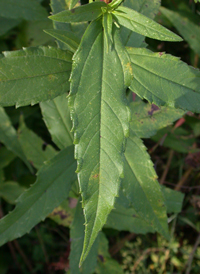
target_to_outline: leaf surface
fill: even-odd
[[[163,235],[168,238],[168,230],[166,210],[165,201],[158,182],[157,181],[157,176],[153,167],[153,163],[152,163],[144,145],[143,144],[142,140],[135,136],[134,132],[134,128],[131,127],[130,136],[127,140],[127,144],[125,154],[125,163],[124,172],[125,176],[122,183],[123,192],[125,196],[129,199],[130,203],[139,215],[156,230]]]
[[[10,19],[2,17],[0,17],[0,36],[4,35],[5,33],[14,27],[18,25],[21,21],[21,20],[14,19]]]
[[[1,120],[0,127],[0,142],[2,142],[7,148],[8,149],[18,156],[27,166],[30,170],[31,172],[32,170],[32,168],[25,155],[22,147],[18,139],[16,130],[15,129],[12,125],[10,120],[4,109],[0,107],[0,122]]]
[[[44,19],[47,15],[45,8],[43,8],[39,2],[34,0],[1,0],[0,3],[0,16],[8,18],[17,19],[34,20],[39,20]]]
[[[142,101],[137,101],[139,102],[133,102],[130,104],[130,108],[132,113],[131,126],[132,129],[134,129],[134,134],[138,136],[140,138],[148,138],[156,134],[157,131],[162,128],[172,124],[174,121],[182,117],[185,113],[183,110],[167,107],[160,107],[160,108],[155,105],[151,104],[147,104]]]
[[[128,51],[132,64],[134,77],[130,87],[130,89],[140,97],[146,99],[151,103],[155,103],[157,105],[167,105],[171,107],[178,108],[195,112],[200,112],[200,71],[189,66],[185,63],[181,61],[176,57],[162,53],[153,53],[147,49],[129,48]]]
[[[137,1],[133,0],[127,0],[129,1],[124,1],[123,6],[130,8],[152,19],[153,19],[158,12],[160,5],[160,0],[139,0]],[[126,28],[122,26],[121,26],[120,30],[120,34],[122,38],[124,45],[134,47],[145,47],[146,45],[144,36],[139,34],[135,32],[133,32]]]
[[[54,157],[54,158],[47,162],[45,164],[40,170],[38,174],[37,181],[26,191],[19,197],[17,204],[14,210],[2,219],[0,221],[0,245],[1,245],[18,237],[20,237],[29,232],[36,224],[45,219],[47,215],[51,213],[54,208],[58,206],[61,202],[67,198],[71,187],[72,182],[76,180],[75,170],[76,166],[73,155],[73,147],[70,147],[63,150]]]
[[[182,39],[177,35],[160,25],[151,19],[141,14],[134,10],[130,9],[126,7],[120,6],[114,12],[113,10],[113,15],[115,16],[117,23],[133,31],[148,37],[155,39],[166,41],[182,41]]]
[[[73,144],[73,135],[71,132],[72,123],[71,122],[68,104],[67,94],[65,93],[61,95],[50,101],[40,103],[40,105],[45,123],[52,137],[52,139],[59,148],[62,149]]]
[[[103,35],[101,21],[95,21],[90,24],[74,57],[73,69],[71,79],[71,90],[69,102],[74,129],[75,157],[78,161],[78,176],[83,202],[84,213],[86,221],[86,226],[84,248],[82,258],[82,262],[87,255],[98,233],[106,221],[107,217],[114,205],[115,198],[118,194],[120,179],[123,175],[123,149],[125,138],[129,132],[129,113],[126,104],[124,78],[124,71],[118,53],[115,48],[108,52],[105,43],[103,45]],[[114,40],[119,38],[115,31]]]
[[[12,152],[6,149],[8,148],[4,147],[1,147],[0,150],[0,169],[4,168],[5,167],[11,163],[16,157],[16,155]]]
[[[163,186],[161,186],[161,189],[165,198],[166,205],[167,209],[167,213],[180,213],[182,209],[183,200],[184,198],[184,194],[178,191],[176,191],[167,187]]]
[[[117,261],[113,259],[112,258],[109,253],[108,248],[109,248],[108,241],[104,233],[100,233],[99,245],[98,254],[98,264],[96,268],[96,273],[99,274],[109,274],[113,273],[118,274],[123,274],[123,271],[121,267]]]
[[[69,260],[70,260],[70,273],[73,274],[80,274],[78,273],[87,274],[94,273],[95,268],[97,264],[97,255],[98,251],[99,239],[97,238],[89,253],[89,255],[83,263],[81,267],[79,267],[79,263],[82,251],[84,239],[84,228],[85,230],[84,223],[84,219],[83,210],[81,206],[80,200],[79,199],[76,208],[76,210],[73,222],[71,226],[70,233],[71,245],[70,249],[71,249]]]
[[[8,202],[8,203],[15,204],[16,201],[19,197],[25,190],[25,188],[21,186],[16,182],[12,181],[8,181],[1,184],[0,185],[0,198],[2,198]]]
[[[200,55],[200,26],[197,25],[191,21],[185,16],[176,12],[170,10],[163,7],[161,7],[160,10],[163,14],[163,15],[167,17],[167,18],[175,27],[184,38],[189,44],[192,49],[199,55]]]
[[[57,152],[55,150],[51,145],[47,145],[40,137],[31,130],[27,128],[23,120],[24,119],[21,119],[20,126],[18,130],[18,139],[28,160],[32,163],[33,166],[37,169],[41,168],[45,161],[49,160],[50,158],[54,157]]]
[[[69,23],[72,22],[82,22],[95,20],[97,18],[102,14],[102,7],[107,7],[106,3],[102,2],[91,2],[93,3],[86,4],[75,8],[70,10],[66,10],[59,13],[55,15],[50,16],[49,18],[52,20],[59,22]]]
[[[58,40],[62,42],[66,45],[67,49],[71,51],[71,52],[75,52],[79,46],[80,40],[74,33],[69,31],[63,30],[51,29],[53,30],[44,30],[46,33],[52,36]]]
[[[39,47],[41,48],[29,48],[22,50],[10,52],[4,52],[4,55],[0,55],[0,105],[7,106],[15,105],[19,107],[24,105],[33,104],[53,98],[69,90],[69,83],[68,81],[71,69],[71,60],[72,54],[55,48]]]

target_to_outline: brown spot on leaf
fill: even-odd
[[[151,109],[152,110],[148,111],[148,115],[152,116],[155,111],[159,110],[159,107],[153,104],[151,105]]]
[[[104,255],[99,254],[98,257],[99,258],[101,262],[105,262],[105,260],[103,256]]]
[[[91,177],[95,178],[98,178],[99,176],[99,174],[96,174]]]

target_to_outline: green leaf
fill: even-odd
[[[77,49],[79,45],[80,41],[80,39],[72,32],[64,30],[58,30],[56,29],[52,30],[48,29],[43,31],[45,32],[58,40],[64,43],[65,44],[67,49],[74,53]]]
[[[0,16],[8,18],[17,19],[24,19],[29,21],[34,20],[39,20],[44,19],[47,15],[46,9],[42,7],[38,1],[32,0],[1,0],[0,3]]]
[[[102,15],[102,9],[100,8],[107,7],[107,4],[103,2],[91,2],[93,3],[86,4],[75,8],[71,10],[66,10],[59,13],[55,15],[50,16],[49,18],[55,21],[60,22],[68,23],[73,22],[82,22],[95,20],[97,18]]]
[[[46,102],[40,103],[40,105],[45,123],[51,135],[54,142],[60,149],[64,149],[65,147],[70,146],[73,144],[73,135],[71,132],[71,121],[69,111],[67,95],[65,92],[63,95],[59,96],[52,100]]]
[[[24,161],[24,162],[30,170],[31,172],[32,170],[32,168],[26,157],[19,141],[17,135],[15,128],[13,127],[9,118],[4,109],[0,107],[0,122],[1,120],[0,127],[0,142],[2,142],[7,148],[8,149],[18,156],[20,159]]]
[[[114,12],[113,10],[113,15],[114,15],[118,24],[123,26],[133,31],[148,37],[160,40],[167,41],[182,41],[182,39],[177,35],[160,25],[151,19],[139,13],[138,12],[128,8],[120,6]]]
[[[180,192],[176,191],[164,186],[161,186],[161,189],[165,198],[165,201],[167,209],[167,213],[180,213],[182,209],[183,200],[184,198],[184,194]]]
[[[109,245],[108,246],[108,241],[103,233],[101,233],[100,236],[99,242],[98,259],[98,264],[96,268],[96,273],[99,274],[109,274],[113,273],[118,274],[123,274],[123,271],[121,267],[118,262],[112,259],[108,251]]]
[[[28,232],[38,223],[42,220],[44,220],[47,215],[51,213],[54,208],[58,206],[61,202],[67,198],[71,187],[72,182],[76,179],[75,172],[76,164],[74,160],[73,153],[73,147],[70,147],[63,150],[54,157],[54,158],[47,162],[45,164],[39,171],[36,183],[21,195],[17,202],[16,208],[10,213],[2,219],[0,221],[0,245],[3,245],[5,243],[23,235]]]
[[[103,14],[103,21],[102,19],[104,31],[105,36],[103,37],[105,37],[105,41],[107,50],[107,53],[110,49],[111,50],[112,45],[113,41],[112,36],[112,24],[113,26],[112,14],[107,12]]]
[[[123,175],[123,149],[125,138],[129,132],[129,110],[126,105],[124,77],[124,71],[118,53],[114,47],[108,54],[105,43],[102,30],[101,21],[94,21],[89,26],[74,57],[73,68],[71,78],[71,90],[69,102],[74,129],[75,157],[78,161],[78,169],[77,169],[80,187],[83,200],[83,205],[86,222],[86,226],[84,248],[81,261],[85,259],[97,235],[106,221],[107,217],[114,205],[115,198],[118,194],[120,179]],[[115,27],[113,41],[119,39]]]
[[[146,99],[151,103],[155,103],[157,105],[167,105],[171,107],[179,108],[195,112],[200,112],[200,71],[189,66],[185,63],[181,61],[176,57],[162,53],[154,53],[146,49],[129,48],[128,52],[131,59],[134,77],[130,87],[130,89],[140,97]]]
[[[70,10],[74,8],[79,1],[80,0],[70,0],[69,10],[70,8]]]
[[[4,52],[4,54],[0,56],[0,105],[7,106],[16,105],[17,107],[32,104],[32,105],[45,100],[51,99],[69,90],[69,83],[68,81],[71,69],[71,60],[72,54],[52,47],[42,47],[38,48],[29,48],[22,50],[10,52]]]
[[[22,20],[10,19],[2,17],[0,17],[0,36],[4,35],[5,33],[14,27],[18,25],[21,21]]]
[[[134,10],[152,19],[154,19],[155,16],[158,12],[160,5],[160,0],[136,0],[138,1],[132,0],[128,0],[123,3],[123,6],[125,6]],[[124,45],[134,47],[145,47],[146,45],[145,41],[144,43],[145,38],[144,36],[139,34],[135,32],[133,32],[126,28],[122,26],[121,26],[120,30],[120,34],[122,38]]]
[[[185,113],[183,110],[167,107],[163,107],[159,108],[153,104],[145,103],[143,101],[140,101],[136,102],[132,102],[130,106],[130,107],[132,114],[131,124],[131,128],[134,129],[134,134],[138,136],[140,138],[148,138],[156,134],[157,131],[162,128],[172,124],[174,121],[182,117]]]
[[[179,152],[183,153],[187,153],[192,152],[193,149],[194,151],[193,145],[195,142],[195,138],[193,137],[191,137],[191,131],[186,130],[182,128],[178,128],[174,130],[171,129],[173,128],[167,127],[169,128],[165,128],[158,131],[157,134],[150,138],[156,142],[160,142],[158,141],[162,140],[162,146],[171,148],[172,149]]]
[[[15,159],[16,155],[12,152],[6,149],[8,148],[5,147],[1,147],[0,150],[0,169],[6,167],[8,165]]]
[[[139,215],[133,207],[126,207],[122,204],[121,197],[116,199],[115,205],[115,209],[112,210],[108,217],[105,227],[116,229],[120,231],[127,231],[136,233],[143,234],[150,232],[155,232],[155,229],[148,223],[144,220],[144,218]]]
[[[28,160],[30,161],[35,168],[39,169],[44,163],[46,161],[55,156],[56,152],[54,148],[50,145],[46,145],[44,150],[43,151],[43,146],[45,143],[41,138],[34,133],[34,132],[27,128],[21,116],[20,126],[18,130],[18,139]]]
[[[84,238],[84,217],[83,212],[80,201],[79,199],[78,201],[74,218],[70,231],[71,246],[70,247],[71,250],[69,259],[70,261],[70,274],[80,274],[78,273],[87,274],[93,273],[97,264],[97,258],[99,239],[97,238],[89,253],[89,255],[83,263],[81,267],[79,269],[79,263],[83,246]]]
[[[163,195],[161,191],[160,186],[157,180],[157,176],[153,167],[153,164],[149,156],[143,143],[139,138],[135,136],[134,132],[134,128],[131,127],[130,137],[128,138],[127,143],[125,154],[125,163],[124,172],[125,176],[122,183],[123,192],[125,196],[129,199],[130,203],[139,215],[156,230],[167,238],[168,238],[168,230],[166,210],[164,199]]]
[[[200,27],[192,22],[187,17],[182,15],[177,12],[171,11],[163,7],[161,7],[160,10],[167,18],[177,29],[179,32],[189,44],[192,49],[199,55],[200,55]]]
[[[0,198],[2,198],[8,202],[8,203],[15,204],[17,199],[18,199],[21,194],[25,191],[25,188],[21,187],[17,182],[7,181],[7,182],[0,184]]]
[[[88,25],[88,23],[64,23],[53,21],[54,28],[60,30],[68,31],[73,32],[80,40]],[[54,15],[62,11],[68,10],[70,5],[70,0],[51,0],[51,7]],[[61,49],[68,49],[66,45],[63,43],[59,41],[58,40],[58,44]]]

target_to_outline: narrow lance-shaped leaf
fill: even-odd
[[[117,52],[115,48],[107,53],[106,45],[103,36],[101,21],[91,22],[74,57],[74,61],[71,79],[71,93],[69,99],[71,114],[74,126],[75,157],[78,161],[78,176],[82,198],[82,203],[86,220],[84,248],[81,261],[85,259],[98,233],[106,221],[107,217],[114,205],[115,198],[118,194],[120,179],[123,175],[123,154],[125,138],[129,132],[128,112],[129,110],[126,104],[124,78],[123,68]]]
[[[15,129],[12,125],[10,120],[4,109],[0,107],[0,142],[2,142],[6,147],[20,158],[21,158],[31,171],[33,171],[33,170],[25,155],[22,147],[18,139],[16,130]]]
[[[176,57],[162,53],[154,53],[147,49],[132,48],[128,48],[128,52],[131,59],[134,77],[130,87],[130,89],[138,95],[138,96],[147,100],[151,103],[155,103],[157,105],[167,105],[171,107],[179,108],[195,112],[200,112],[200,71],[189,66],[185,63],[181,61]]]
[[[71,70],[71,63],[72,53],[51,47],[41,47],[39,48],[29,48],[22,50],[10,52],[5,52],[0,57],[0,105],[7,106],[16,105],[17,107],[32,104],[32,105],[45,100],[51,99],[69,90],[69,81],[68,81]]]
[[[29,232],[36,224],[45,219],[47,215],[51,213],[54,208],[60,205],[61,202],[67,198],[73,181],[76,180],[75,172],[76,164],[74,160],[73,153],[73,147],[70,147],[63,150],[52,159],[50,161],[46,162],[44,166],[40,169],[36,183],[26,191],[20,196],[17,202],[16,208],[10,213],[2,219],[0,221],[0,245],[1,245],[18,237],[20,237]]]
[[[67,95],[65,92],[63,95],[59,96],[54,99],[53,100],[41,103],[40,104],[44,121],[52,137],[52,139],[59,148],[62,149],[73,144],[73,135],[71,132],[71,121],[69,111]]]
[[[69,256],[70,264],[70,273],[73,274],[89,274],[94,273],[95,268],[97,264],[97,257],[99,240],[97,236],[97,238],[89,253],[89,255],[81,267],[80,269],[79,267],[79,263],[82,251],[84,239],[84,224],[85,220],[84,219],[83,210],[79,199],[77,204],[73,222],[70,228],[70,239],[71,243],[70,250],[70,258]]]
[[[188,19],[187,16],[185,16],[176,12],[169,10],[163,7],[161,7],[160,10],[163,14],[163,15],[167,17],[167,18],[175,27],[184,38],[189,44],[192,49],[199,55],[200,55],[200,26],[198,25],[197,25]]]
[[[182,38],[160,25],[151,19],[129,8],[120,6],[116,10],[112,12],[118,24],[123,26],[133,31],[148,37],[155,39],[166,41],[182,41]]]
[[[55,21],[60,22],[68,23],[73,22],[79,22],[90,21],[94,20],[100,16],[101,16],[103,7],[107,7],[106,3],[102,2],[91,2],[93,3],[86,4],[70,10],[66,10],[54,15],[50,16],[49,18]]]
[[[80,39],[72,32],[65,30],[51,29],[53,30],[49,29],[48,30],[44,30],[44,32],[45,32],[58,40],[62,42],[66,45],[67,49],[73,52],[75,52],[77,49],[79,45],[80,41]]]
[[[31,130],[27,128],[25,123],[24,122],[23,117],[21,117],[20,122],[20,126],[18,129],[18,138],[21,145],[27,158],[32,164],[35,168],[39,169],[44,163],[46,161],[53,157],[54,157],[57,152],[51,145],[46,145],[45,150],[43,150],[43,146],[45,143],[40,137]]]
[[[153,163],[152,163],[148,154],[142,142],[142,140],[135,136],[132,128],[130,132],[130,136],[127,140],[127,144],[125,154],[125,176],[122,183],[123,191],[138,214],[156,230],[163,235],[168,238],[168,230],[166,210],[165,201],[158,182],[157,181],[157,176],[153,167]]]

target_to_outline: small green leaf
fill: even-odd
[[[38,48],[29,48],[22,50],[10,52],[4,52],[4,54],[0,56],[0,105],[7,106],[16,105],[17,107],[32,104],[32,105],[45,100],[51,99],[69,90],[69,83],[68,81],[71,69],[71,61],[72,53],[51,47],[42,47]]]
[[[60,205],[61,202],[67,198],[71,187],[72,182],[76,180],[75,172],[76,164],[74,160],[73,153],[73,147],[70,147],[63,150],[54,157],[54,158],[47,162],[43,166],[39,171],[36,183],[32,186],[20,196],[17,202],[16,208],[10,213],[0,220],[0,245],[1,245],[18,237],[20,237],[29,232],[36,224],[45,219],[47,215],[51,213],[54,208]]]
[[[46,145],[44,141],[32,131],[26,127],[26,126],[21,116],[20,126],[18,130],[18,139],[28,160],[30,161],[35,168],[39,169],[44,163],[46,161],[55,156],[56,152],[54,148],[50,145]],[[45,148],[43,151],[43,144],[44,146],[45,144]]]
[[[89,253],[89,255],[83,263],[81,267],[79,267],[79,263],[82,251],[84,239],[84,219],[83,210],[81,206],[80,200],[79,199],[76,208],[76,210],[73,222],[71,226],[70,233],[71,244],[70,249],[71,250],[69,259],[70,261],[70,273],[73,274],[77,274],[81,273],[84,274],[88,274],[93,273],[97,264],[97,258],[99,239],[97,238]]]
[[[160,11],[164,14],[162,15],[166,16],[169,21],[176,27],[179,32],[189,44],[192,49],[199,55],[200,55],[200,26],[196,25],[185,16],[182,15],[177,12],[171,11],[161,6]]]
[[[138,214],[148,223],[156,230],[167,238],[169,237],[168,230],[167,219],[165,203],[163,195],[161,191],[159,183],[157,181],[157,176],[153,167],[153,164],[151,160],[141,139],[135,136],[134,132],[134,128],[131,127],[130,137],[128,138],[127,143],[125,154],[125,165],[124,170],[125,176],[122,183],[123,192],[129,200],[131,204]]]
[[[131,124],[131,128],[134,129],[134,134],[138,136],[140,138],[148,138],[156,134],[157,131],[162,128],[172,124],[174,121],[182,117],[185,113],[183,110],[168,107],[164,107],[158,108],[157,106],[150,104],[144,103],[143,101],[139,101],[137,102],[132,102],[130,106],[130,107],[132,114]]]
[[[112,36],[112,24],[113,26],[112,14],[107,12],[103,14],[102,24],[104,29],[104,33],[105,41],[107,49],[107,53],[110,49],[111,50],[112,45],[113,41]]]
[[[11,181],[7,181],[7,182],[0,184],[0,198],[2,198],[8,202],[8,203],[15,204],[17,199],[18,199],[21,194],[25,191],[25,188],[20,186],[17,182]]]
[[[69,111],[67,95],[65,92],[63,95],[59,96],[52,100],[46,102],[40,103],[40,105],[42,112],[43,117],[47,127],[52,137],[52,139],[59,148],[62,149],[66,148],[67,146],[71,146],[73,143],[73,135],[71,132],[71,121]]]
[[[60,22],[68,23],[73,22],[82,22],[95,20],[97,18],[102,15],[102,9],[100,8],[107,7],[106,3],[102,2],[91,2],[93,3],[86,4],[78,7],[71,10],[66,10],[59,13],[55,15],[50,16],[49,18],[55,21]]]
[[[160,25],[151,19],[139,13],[138,12],[128,8],[120,6],[114,12],[113,10],[113,15],[114,15],[118,24],[123,26],[133,31],[148,37],[160,40],[167,41],[182,41],[182,38]]]
[[[44,32],[45,32],[58,40],[62,42],[66,45],[67,49],[74,53],[77,49],[79,45],[80,41],[80,40],[73,32],[62,30],[53,29],[51,30],[47,29],[49,30],[44,30]]]
[[[162,190],[164,196],[167,209],[167,213],[180,213],[182,209],[183,200],[184,198],[184,194],[180,192],[174,190],[164,186],[161,186],[161,190]]]
[[[118,274],[122,274],[124,273],[121,267],[118,262],[111,257],[108,251],[109,245],[108,246],[108,241],[105,236],[104,233],[100,233],[99,245],[98,254],[98,264],[96,268],[96,273],[99,274],[112,274],[110,273]]]
[[[123,175],[123,154],[125,139],[129,132],[129,109],[127,106],[125,95],[126,86],[124,82],[124,73],[119,54],[115,48],[107,53],[107,49],[103,35],[101,21],[99,20],[91,23],[88,28],[74,57],[73,68],[71,78],[71,91],[69,99],[70,110],[73,122],[74,130],[75,156],[78,161],[78,173],[80,188],[83,200],[83,205],[86,222],[86,226],[84,248],[81,261],[85,259],[98,233],[106,221],[107,217],[114,205],[115,198],[118,194],[120,182]],[[118,33],[115,27],[113,38],[115,45],[115,40]]]
[[[79,1],[80,0],[70,0],[69,10],[70,8],[70,10],[74,8]]]
[[[0,16],[8,18],[17,19],[24,19],[29,21],[34,20],[39,20],[44,19],[47,15],[45,8],[43,8],[39,2],[34,0],[1,0],[0,3]]]
[[[128,48],[128,52],[132,63],[134,77],[130,87],[130,89],[143,99],[147,99],[150,103],[154,103],[157,105],[167,105],[171,107],[180,108],[184,110],[188,110],[194,112],[200,112],[200,71],[189,66],[185,63],[181,61],[176,57],[162,53],[154,53],[147,49],[135,48]]]
[[[24,161],[24,162],[30,170],[31,172],[32,170],[32,168],[25,155],[22,147],[18,139],[16,130],[15,129],[12,125],[10,120],[4,109],[0,107],[0,122],[1,120],[0,127],[0,142],[1,142],[11,151]]]

